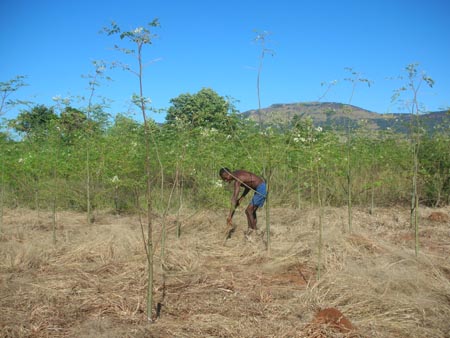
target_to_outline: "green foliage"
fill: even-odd
[[[163,193],[159,187],[153,195],[154,205],[166,206],[161,202],[161,195],[166,201],[170,189],[177,183],[177,195],[183,190],[183,203],[192,207],[229,208],[229,187],[218,183],[217,169],[224,166],[236,169],[247,169],[262,175],[261,162],[267,150],[260,135],[259,127],[254,121],[240,120],[230,134],[223,130],[201,127],[193,128],[180,122],[160,126],[152,125],[152,132],[158,145],[160,158],[164,168],[162,177],[156,154],[153,149],[150,158],[152,186],[160,187],[163,182]],[[58,173],[58,207],[85,210],[85,150],[87,139],[86,133],[81,132],[69,142],[64,142],[63,128],[58,129],[60,120],[54,120],[47,125],[47,133],[39,138],[26,138],[14,141],[6,137],[0,138],[4,168],[5,202],[11,205],[35,207],[35,194],[38,190],[41,207],[49,205],[52,197],[53,168],[56,157]],[[264,130],[270,136],[273,171],[272,180],[272,204],[297,206],[299,197],[303,206],[307,203],[315,203],[316,193],[314,173],[319,169],[324,205],[346,205],[346,164],[342,154],[346,134],[316,127],[308,120],[300,120],[290,129],[273,128]],[[145,192],[145,156],[143,124],[123,115],[117,115],[112,124],[102,129],[95,129],[90,137],[93,204],[98,208],[108,208],[122,212],[136,210],[136,197]],[[355,133],[353,139],[351,164],[354,177],[352,191],[355,205],[368,205],[373,188],[377,206],[408,203],[410,196],[411,162],[410,144],[407,138],[390,132]],[[419,187],[424,197],[422,201],[432,205],[448,203],[450,184],[449,179],[450,161],[448,157],[450,145],[450,133],[444,131],[423,140],[420,155]],[[177,171],[180,178],[175,182]]]
[[[422,150],[420,153],[421,173],[424,178],[425,183],[424,188],[426,198],[424,202],[428,205],[435,206],[435,207],[450,203],[450,138],[448,137],[449,133],[440,133],[432,137],[428,137],[422,140]]]
[[[233,115],[229,115],[229,112],[234,112],[235,110],[232,104],[223,97],[219,96],[216,92],[209,88],[204,88],[195,94],[182,94],[170,101],[172,105],[168,110],[166,120],[169,124],[174,124],[179,121],[194,128],[198,127],[209,128],[214,128],[220,130],[230,130],[236,126],[236,117]]]
[[[80,137],[86,130],[87,122],[87,117],[85,113],[77,109],[70,107],[66,107],[61,113],[59,120],[59,123],[62,136],[65,142],[69,143],[69,144],[74,142],[76,138]]]
[[[181,207],[227,209],[229,205],[230,187],[220,181],[217,172],[220,167],[249,170],[264,176],[264,161],[270,158],[271,188],[271,204],[276,205],[303,207],[308,204],[316,204],[319,192],[323,205],[340,206],[347,204],[347,146],[351,152],[349,163],[353,174],[351,192],[354,205],[368,206],[373,197],[377,206],[409,203],[411,195],[413,141],[420,141],[420,152],[413,148],[417,158],[417,188],[422,202],[432,206],[440,206],[450,203],[450,133],[448,129],[448,117],[443,113],[439,115],[442,123],[431,134],[421,128],[414,116],[408,122],[409,135],[395,133],[389,130],[375,131],[361,121],[358,125],[345,123],[353,131],[349,143],[347,131],[336,127],[322,128],[311,119],[296,116],[289,123],[272,121],[261,126],[254,120],[237,117],[232,100],[219,95],[211,89],[205,88],[195,94],[184,94],[172,99],[165,124],[159,125],[150,120],[147,124],[149,133],[145,133],[145,124],[120,114],[110,121],[100,105],[95,105],[90,97],[88,107],[75,107],[70,100],[57,98],[56,108],[39,105],[21,112],[17,118],[4,122],[0,139],[3,202],[9,206],[26,206],[34,208],[49,208],[56,197],[59,208],[86,210],[86,176],[91,178],[92,202],[94,208],[108,208],[117,212],[135,212],[146,190],[146,141],[151,140],[153,145],[149,150],[149,177],[153,191],[151,201],[157,211],[165,211],[172,189],[176,195],[170,207],[174,210]],[[412,66],[407,68],[407,85],[398,90],[399,98],[406,95],[407,90],[417,90],[420,84],[433,85],[432,80]],[[133,30],[120,37],[125,40],[136,35],[137,42],[145,42],[150,30]],[[16,81],[1,84],[3,93],[12,94],[23,85],[23,77]],[[405,106],[419,116],[423,108],[406,99]],[[137,94],[135,103],[147,109],[148,100]],[[359,74],[352,72],[351,84],[366,82]],[[15,139],[10,137],[8,127],[26,137]],[[90,164],[86,167],[86,151],[89,147]],[[93,85],[97,85],[97,78],[89,78]],[[124,33],[112,26],[111,32]],[[329,119],[334,118],[330,110]],[[320,176],[320,187],[316,182]]]
[[[53,108],[49,108],[44,105],[36,105],[30,110],[24,110],[19,114],[17,118],[10,121],[10,125],[15,131],[26,134],[28,137],[37,136],[41,134],[45,134],[48,130],[50,123],[58,118]]]

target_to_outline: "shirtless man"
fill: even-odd
[[[234,186],[234,191],[231,199],[232,209],[227,219],[227,224],[232,227],[232,218],[236,209],[240,204],[242,200],[248,193],[251,189],[255,192],[251,201],[245,211],[247,218],[249,231],[250,229],[257,230],[257,219],[256,212],[258,208],[263,206],[266,198],[266,183],[262,178],[250,172],[243,170],[239,170],[231,172],[228,168],[220,168],[219,174],[222,179],[227,182],[235,181]],[[238,198],[240,189],[242,186],[244,190],[240,198]]]

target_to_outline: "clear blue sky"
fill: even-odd
[[[1,0],[0,5],[0,81],[6,81],[17,75],[26,75],[29,86],[20,90],[14,98],[34,101],[39,104],[53,105],[52,97],[59,95],[63,97],[88,95],[86,79],[81,76],[93,71],[92,60],[133,62],[111,48],[120,40],[98,32],[114,20],[125,30],[130,30],[159,18],[162,27],[155,31],[160,36],[145,51],[144,58],[151,63],[145,70],[144,90],[155,108],[164,109],[170,106],[170,100],[184,93],[195,93],[205,87],[213,88],[219,95],[234,97],[239,112],[257,108],[256,76],[261,46],[254,42],[255,30],[270,32],[267,47],[275,52],[274,56],[266,55],[261,75],[261,106],[266,107],[272,104],[315,101],[324,94],[325,88],[320,83],[338,81],[322,100],[349,103],[351,96],[351,84],[343,79],[349,75],[343,68],[350,67],[374,83],[370,88],[363,84],[357,86],[350,103],[378,113],[399,112],[399,106],[390,104],[393,91],[405,82],[389,78],[405,75],[404,68],[411,63],[420,63],[420,68],[435,80],[434,89],[421,91],[419,99],[430,112],[450,107],[450,2],[446,0],[312,0],[244,1],[131,0],[125,1],[71,0]],[[127,112],[130,107],[130,96],[138,90],[137,78],[123,71],[113,70],[107,74],[115,81],[103,84],[96,93],[114,100],[109,113]],[[16,117],[17,109],[8,112],[4,117]],[[164,121],[164,114],[151,115],[158,121]]]

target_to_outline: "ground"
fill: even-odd
[[[105,211],[96,213],[94,224],[86,224],[86,214],[63,211],[57,213],[54,243],[52,214],[42,211],[18,209],[4,211],[0,240],[0,337],[335,337],[450,337],[450,228],[448,207],[437,210],[421,208],[419,223],[419,252],[416,258],[414,230],[409,227],[409,209],[400,207],[378,208],[371,215],[366,209],[354,209],[352,231],[348,229],[347,208],[324,208],[322,220],[323,232],[322,243],[319,247],[319,209],[273,208],[270,212],[270,246],[267,246],[265,210],[259,211],[259,231],[244,235],[247,227],[243,209],[237,211],[234,222],[237,228],[230,239],[225,240],[227,211],[183,211],[177,216],[170,215],[165,219],[155,215],[153,220],[155,251],[154,301],[160,316],[149,323],[146,313],[147,264],[140,220],[138,216],[113,215]],[[161,228],[164,223],[167,230],[164,251],[161,250]],[[178,221],[181,226],[181,236],[177,239],[175,228]],[[444,215],[436,218],[434,212]]]

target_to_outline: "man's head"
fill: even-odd
[[[228,182],[232,180],[233,178],[229,169],[225,167],[223,168],[221,168],[219,172],[219,175],[222,179],[223,180]]]

